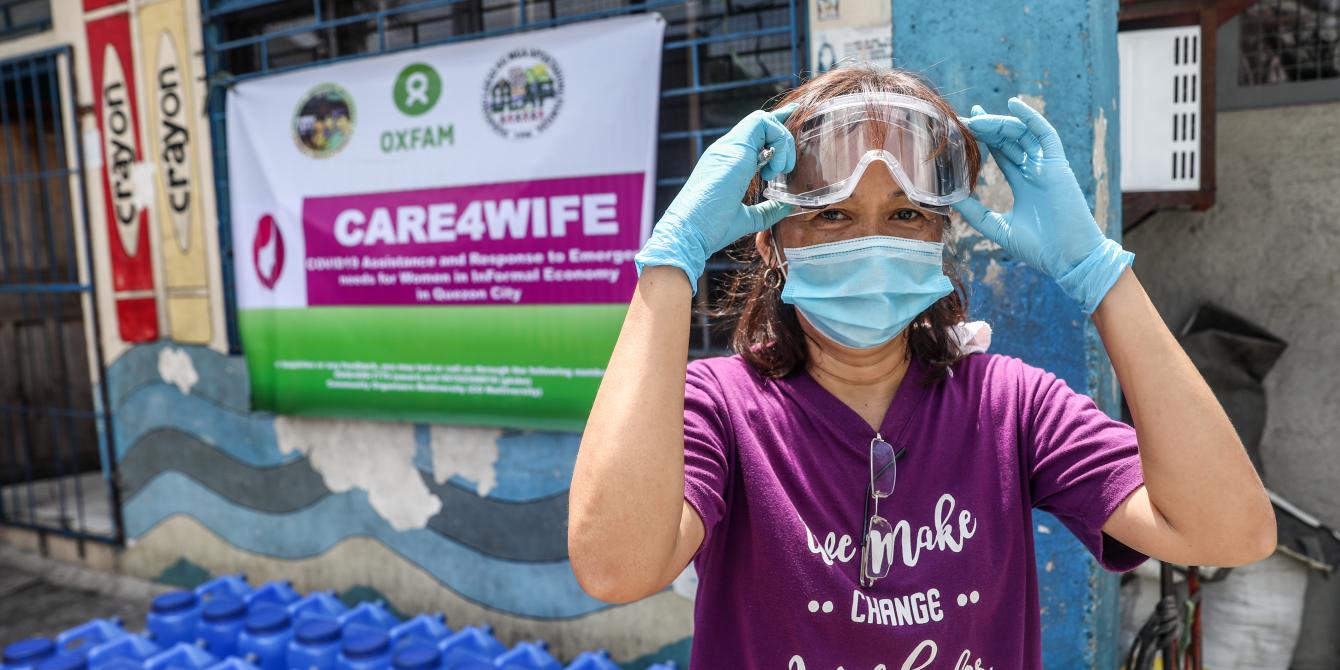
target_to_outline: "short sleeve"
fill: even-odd
[[[1102,527],[1117,508],[1144,483],[1135,431],[1128,425],[1112,419],[1099,409],[1090,397],[1077,393],[1055,375],[1024,365],[1026,402],[1021,418],[1025,423],[1023,433],[1030,451],[1029,478],[1032,505],[1056,516],[1084,545],[1105,568],[1119,572],[1132,570],[1148,558],[1103,533]]]
[[[708,546],[714,530],[725,514],[730,467],[729,448],[730,441],[729,420],[720,385],[708,366],[702,360],[689,363],[687,371],[684,410],[684,497],[697,511],[704,526],[705,534],[701,547]]]

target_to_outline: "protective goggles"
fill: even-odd
[[[849,197],[868,166],[875,161],[883,161],[910,200],[929,208],[942,208],[967,197],[971,191],[965,147],[968,140],[938,107],[920,99],[896,93],[850,93],[823,102],[804,122],[795,136],[797,155],[795,169],[768,182],[764,192],[766,198],[802,207],[824,207]]]

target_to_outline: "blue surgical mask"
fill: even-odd
[[[886,236],[869,236],[825,244],[785,249],[787,272],[781,299],[785,303],[794,305],[817,330],[839,344],[856,349],[872,348],[890,341],[907,327],[911,321],[941,298],[953,292],[953,286],[942,270],[943,244]]]

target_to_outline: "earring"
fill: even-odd
[[[771,290],[777,290],[782,287],[783,279],[782,274],[777,266],[768,266],[763,273],[763,283],[765,287]]]

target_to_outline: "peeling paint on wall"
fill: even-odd
[[[413,465],[415,443],[412,425],[368,421],[312,419],[278,415],[275,420],[275,432],[279,449],[285,453],[296,451],[308,457],[313,469],[320,474],[327,488],[336,493],[359,489],[367,492],[370,506],[396,530],[426,527],[427,521],[441,510],[442,501],[431,493]]]
[[[1021,100],[1041,114],[1045,116],[1046,112],[1046,101],[1041,95],[1021,94],[1017,95]]]
[[[158,361],[158,372],[164,382],[176,386],[183,395],[190,395],[192,387],[200,380],[189,353],[182,349],[169,346],[164,348],[159,352]]]
[[[997,298],[1003,297],[1006,287],[1004,281],[1005,276],[1004,269],[1000,262],[994,258],[990,258],[988,262],[986,271],[981,279],[981,283],[990,288]]]
[[[1093,136],[1092,167],[1094,178],[1096,183],[1094,201],[1094,216],[1100,228],[1106,233],[1108,229],[1110,198],[1109,192],[1110,186],[1106,147],[1107,143],[1107,129],[1108,125],[1104,108],[1099,108],[1098,114],[1093,123]]]
[[[501,435],[501,431],[496,429],[432,425],[431,430],[431,449],[434,480],[441,485],[453,476],[458,476],[473,483],[479,496],[486,496],[497,484],[496,466],[499,456],[497,440]]]

